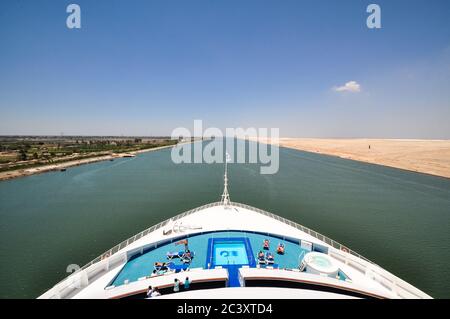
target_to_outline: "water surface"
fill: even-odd
[[[192,164],[174,165],[170,159],[170,149],[145,153],[137,157],[97,163],[71,168],[64,172],[53,172],[0,182],[0,298],[34,298],[66,276],[66,267],[70,264],[84,264],[121,241],[150,226],[181,212],[206,203],[219,200],[222,190],[223,165]],[[346,245],[435,297],[450,297],[450,180],[327,156],[281,148],[280,153],[280,171],[275,175],[259,175],[259,166],[252,164],[231,164],[229,170],[231,199],[273,212],[316,230]]]

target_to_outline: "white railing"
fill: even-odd
[[[107,251],[102,254],[93,260],[82,267],[81,269],[85,269],[94,264],[104,259],[109,257],[133,243],[137,240],[145,236],[150,233],[155,231],[167,225],[171,221],[175,221],[180,219],[186,216],[196,212],[207,208],[216,206],[220,206],[221,202],[216,202],[201,206],[191,210],[181,213],[160,223],[142,231],[139,233],[123,241]]]
[[[266,216],[270,217],[283,223],[298,229],[321,241],[322,241],[336,249],[338,249],[348,253],[364,260],[372,264],[376,264],[375,263],[345,246],[334,240],[322,234],[317,232],[297,223],[275,214],[245,204],[232,202],[231,204],[234,206],[239,207],[257,212]]]
[[[370,276],[384,286],[390,289],[396,294],[402,297],[430,298],[418,289],[381,268],[371,261],[343,245],[323,235],[304,226],[280,216],[242,203],[230,202],[232,206],[238,207],[259,213],[279,221],[302,231],[334,248],[329,254],[367,275]],[[223,202],[213,202],[179,214],[147,229],[123,241],[91,261],[69,276],[62,280],[46,293],[44,294],[45,298],[63,298],[75,290],[87,285],[90,279],[109,269],[120,262],[126,262],[127,258],[126,250],[117,256],[117,253],[136,241],[141,238],[167,225],[170,221],[174,222],[178,220],[194,213],[211,207],[222,206]],[[349,258],[349,255],[357,258]],[[401,294],[405,292],[408,294]]]

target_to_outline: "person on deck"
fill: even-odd
[[[174,282],[174,286],[173,291],[175,292],[179,292],[180,288],[180,286],[179,288],[180,283],[178,279],[175,279]]]
[[[184,282],[184,289],[187,290],[190,288],[190,281],[188,277],[187,276]]]
[[[192,258],[192,256],[190,250],[188,250],[183,254],[182,259],[186,262],[190,262]]]
[[[154,265],[154,270],[156,270],[157,274],[161,274],[166,272],[168,269],[169,263],[161,262],[155,262]]]
[[[161,294],[156,286],[153,290],[152,294],[151,292],[151,297],[156,297],[161,296]]]
[[[186,239],[182,240],[181,240],[177,242],[175,242],[175,245],[182,245],[180,244],[184,245],[184,250],[187,251],[189,250],[188,244],[188,240]]]
[[[269,245],[270,243],[268,239],[265,239],[263,243],[263,249],[267,250],[269,249]]]
[[[147,299],[148,298],[152,297],[153,290],[151,285],[150,287],[149,285],[146,295],[147,295]]]
[[[277,248],[277,253],[280,254],[284,254],[285,248],[283,243],[279,243],[278,247]]]
[[[264,252],[260,251],[259,250],[258,257],[258,263],[261,264],[265,263],[265,257]]]

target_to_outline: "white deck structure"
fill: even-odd
[[[328,247],[328,254],[339,268],[350,277],[352,281],[344,281],[294,270],[261,269],[241,268],[240,275],[244,278],[274,278],[297,282],[305,282],[325,286],[337,287],[379,298],[431,298],[428,295],[380,267],[336,242],[320,234],[298,224],[267,212],[242,204],[232,202],[224,206],[222,201],[206,205],[176,216],[150,228],[125,241],[102,255],[43,294],[40,298],[118,298],[144,291],[150,285],[159,287],[172,285],[174,278],[184,279],[183,273],[169,273],[162,276],[151,277],[117,287],[107,287],[126,263],[131,253],[138,251],[149,245],[155,245],[172,238],[178,238],[182,235],[192,235],[200,232],[236,230],[251,231],[281,235]],[[227,279],[226,269],[189,269],[189,276],[192,282],[217,278]],[[235,288],[223,288],[217,298],[235,298]],[[285,288],[284,297],[289,298],[309,295],[307,291],[293,293],[293,289]],[[311,296],[336,298],[336,294],[311,292]],[[192,297],[202,295],[197,291],[182,293],[187,299],[192,292]],[[216,295],[209,290],[204,293],[213,297]],[[344,292],[341,297],[348,298]],[[247,288],[253,290],[258,288]]]
[[[195,234],[224,231],[236,231],[255,232],[293,239],[299,244],[325,247],[329,259],[351,279],[342,280],[319,274],[314,274],[300,271],[297,267],[293,269],[275,269],[244,266],[239,269],[239,277],[240,287],[224,287],[167,294],[157,298],[326,298],[354,298],[355,294],[363,297],[386,298],[431,298],[430,296],[344,246],[312,230],[274,214],[243,204],[231,202],[228,193],[226,168],[225,171],[225,185],[221,202],[211,203],[183,213],[160,223],[124,241],[100,256],[44,293],[39,298],[119,298],[145,293],[148,286],[163,288],[172,286],[175,278],[182,281],[188,274],[192,284],[204,283],[215,281],[227,283],[229,271],[218,266],[214,269],[192,268],[187,272],[168,272],[163,275],[143,277],[136,281],[118,286],[111,286],[111,283],[133,255],[141,253],[150,247],[157,247],[184,237],[190,237]],[[270,282],[269,287],[246,287],[246,283],[252,280]],[[277,282],[304,288],[275,287]]]

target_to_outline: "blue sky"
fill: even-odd
[[[107,0],[45,0],[5,0],[0,2],[0,134],[168,135],[177,126],[193,127],[193,119],[203,119],[204,126],[227,127],[279,127],[282,136],[322,137],[450,138],[450,2],[445,0],[404,1],[400,0],[380,1],[349,0],[337,1],[185,0],[181,1]],[[75,2],[81,6],[82,29],[72,31],[66,27],[66,6]],[[374,2],[381,6],[382,29],[376,30],[366,28],[366,6]],[[352,80],[359,85],[359,92],[335,90]]]

